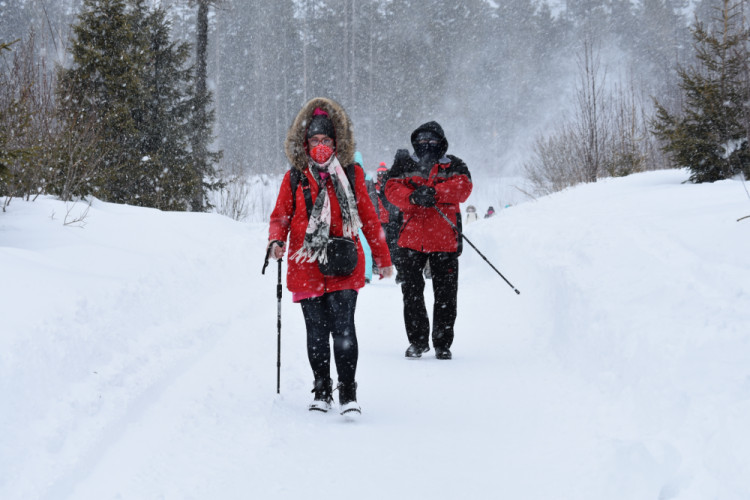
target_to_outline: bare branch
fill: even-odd
[[[66,203],[66,214],[63,225],[66,226],[78,227],[82,228],[85,227],[86,223],[85,221],[88,215],[92,202],[88,202],[85,208],[77,214],[73,214],[73,211],[79,203]]]

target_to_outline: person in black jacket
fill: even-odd
[[[393,264],[398,273],[400,262],[399,258],[400,254],[399,248],[397,243],[403,218],[401,211],[396,206],[389,202],[385,194],[385,187],[388,177],[388,171],[385,162],[381,162],[377,170],[377,178],[374,186],[375,190],[373,202],[377,212],[383,228]],[[397,274],[396,279],[396,283],[403,283],[403,277]]]
[[[465,202],[472,190],[471,176],[465,163],[456,156],[446,155],[448,143],[442,128],[437,122],[432,121],[419,126],[411,135],[414,155],[405,150],[398,150],[385,189],[388,200],[402,210],[404,219],[399,232],[399,274],[403,274],[402,290],[406,333],[410,344],[405,355],[409,358],[418,358],[429,349],[430,323],[425,304],[423,270],[429,261],[434,295],[432,338],[436,358],[446,360],[452,358],[451,347],[454,337],[454,325],[457,313],[458,259],[461,252],[461,217],[459,204]]]

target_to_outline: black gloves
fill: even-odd
[[[424,207],[432,207],[436,205],[436,201],[435,197],[436,191],[433,187],[423,185],[416,186],[409,198],[411,204]],[[414,161],[409,153],[407,149],[399,149],[396,153],[394,160],[394,164],[391,171],[395,169],[399,171],[411,172],[420,169],[420,165]],[[431,163],[426,172],[429,173],[429,169],[433,168]],[[396,174],[397,177],[401,174]],[[428,177],[425,174],[425,179]]]
[[[410,203],[416,205],[424,207],[432,207],[436,205],[435,195],[436,191],[433,187],[420,185],[421,186],[417,186],[409,198]]]

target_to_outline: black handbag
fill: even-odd
[[[356,241],[345,237],[330,237],[326,247],[327,257],[327,263],[318,263],[321,273],[327,276],[347,276],[353,273],[358,261],[357,248]]]

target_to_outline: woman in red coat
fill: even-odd
[[[306,324],[308,356],[314,377],[314,399],[308,409],[326,412],[332,407],[332,381],[330,376],[331,336],[338,377],[339,400],[342,414],[361,411],[357,402],[355,377],[358,354],[354,317],[358,290],[365,285],[365,256],[357,235],[360,227],[372,248],[373,257],[382,278],[390,277],[393,272],[384,234],[366,188],[364,170],[353,162],[355,147],[350,120],[341,106],[333,100],[315,97],[301,109],[288,132],[285,149],[292,168],[284,177],[276,203],[270,218],[269,249],[273,258],[282,259],[286,249],[285,242],[289,239],[287,286],[293,295],[293,301],[301,304]],[[323,274],[321,267],[336,259],[326,251],[330,240],[341,236],[356,243],[357,264],[351,274],[335,276]]]

